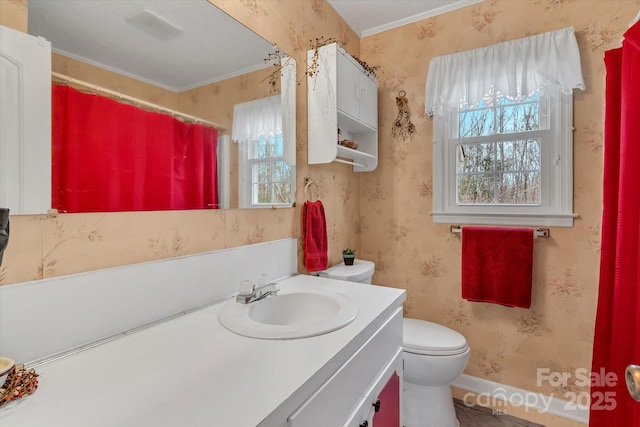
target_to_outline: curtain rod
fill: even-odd
[[[226,130],[223,126],[210,121],[206,120],[174,110],[146,101],[136,98],[77,79],[57,72],[51,72],[52,78],[58,79],[64,82],[64,83],[77,85],[114,97],[118,100],[124,100],[133,104],[133,105],[145,107],[155,111],[168,114],[175,118],[207,125],[217,128],[219,130]]]

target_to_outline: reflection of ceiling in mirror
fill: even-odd
[[[180,91],[204,85],[265,67],[265,57],[274,50],[273,46],[206,0],[130,0],[124,1],[102,0],[29,0],[29,33],[51,40],[53,51],[104,68],[175,91]]]

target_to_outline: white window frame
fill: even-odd
[[[434,223],[457,224],[572,227],[574,218],[579,215],[573,213],[573,95],[564,93],[559,89],[548,86],[545,91],[548,99],[549,129],[542,132],[541,153],[541,203],[537,205],[515,205],[495,204],[457,205],[456,148],[457,139],[453,139],[454,131],[453,127],[457,124],[458,109],[446,111],[439,115],[434,115],[433,168],[433,211],[431,212]],[[497,135],[495,140],[515,138],[511,135]]]

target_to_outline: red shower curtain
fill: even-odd
[[[52,128],[52,206],[62,212],[100,212],[187,209],[209,209],[218,207],[216,154],[217,140],[217,129],[195,124],[187,124],[165,114],[151,112],[104,97],[83,93],[66,86],[54,86],[52,100],[53,117]]]
[[[640,32],[640,23],[627,30],[622,48],[605,52],[606,78],[606,91],[603,204],[600,280],[593,353],[590,422],[591,427],[640,426],[640,403],[633,400],[627,391],[625,383],[625,367],[631,363],[640,364],[640,249]],[[608,381],[602,373],[616,374],[615,380]]]

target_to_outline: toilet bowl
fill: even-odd
[[[403,383],[402,418],[404,427],[458,427],[450,386],[450,383],[462,373],[468,362],[470,351],[464,336],[457,332],[439,324],[417,319],[403,318],[403,356],[404,362]],[[370,261],[356,259],[353,266],[338,264],[318,274],[322,277],[370,284],[376,264]]]
[[[403,321],[403,356],[404,362],[402,411],[403,417],[403,422],[406,427],[457,427],[458,425],[450,387],[450,383],[462,373],[468,362],[470,350],[463,335],[444,326],[431,322],[406,317]]]

